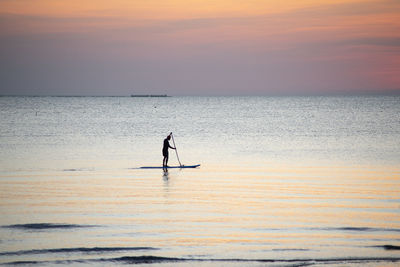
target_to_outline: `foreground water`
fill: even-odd
[[[0,104],[0,263],[96,265],[114,265],[154,263],[158,265],[269,266],[343,265],[396,266],[400,261],[400,97],[195,97],[141,98],[1,97]],[[137,167],[162,165],[161,150],[163,138],[173,131],[182,164],[202,164],[198,169],[173,169],[167,173],[160,170],[142,170]],[[174,151],[170,151],[170,165],[177,165]]]

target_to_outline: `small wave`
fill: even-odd
[[[308,227],[302,228],[303,227],[299,228],[256,228],[253,230],[260,231],[285,231],[296,230],[317,231],[344,231],[363,232],[400,232],[400,228],[383,228],[363,227],[316,227],[306,228]]]
[[[284,248],[280,249],[272,249],[272,251],[310,251],[309,249],[293,248]]]
[[[72,168],[70,169],[64,169],[61,171],[68,172],[72,172],[87,171],[92,171],[95,169],[85,168]]]
[[[104,261],[121,262],[129,264],[159,263],[166,262],[229,262],[251,262],[274,263],[293,263],[300,264],[299,266],[307,265],[320,264],[342,263],[365,262],[396,262],[400,261],[400,258],[392,257],[359,258],[331,258],[323,259],[325,258],[315,259],[242,259],[238,258],[214,259],[184,258],[165,257],[153,256],[125,256],[123,257],[105,259],[105,258],[97,260],[99,261]]]
[[[41,264],[48,263],[45,261],[15,261],[13,262],[4,263],[1,265],[28,265]]]
[[[342,264],[346,265],[354,263],[359,264],[365,264],[373,262],[400,262],[400,257],[382,257],[360,258],[343,258],[297,259],[223,259],[207,259],[185,258],[164,257],[156,256],[122,256],[124,257],[110,258],[88,259],[65,260],[49,261],[19,261],[3,263],[7,265],[14,264],[12,265],[21,264],[36,264],[40,265],[47,264],[63,264],[86,263],[93,263],[100,262],[105,263],[110,262],[128,264],[156,264],[172,262],[186,262],[190,263],[201,262],[205,263],[209,262],[232,263],[247,263],[280,264],[289,264],[292,266],[308,266],[326,264]]]
[[[340,228],[336,228],[339,230],[348,231],[368,231],[366,232],[373,231],[382,231],[389,232],[387,231],[394,232],[400,232],[400,229],[388,228],[379,228],[361,227],[344,227]]]
[[[231,262],[264,263],[285,263],[296,264],[296,266],[307,266],[317,264],[335,264],[339,263],[343,264],[356,263],[381,262],[396,262],[400,261],[400,258],[392,257],[361,258],[351,258],[313,259],[228,259],[207,259],[185,258],[162,257],[156,256],[125,256],[123,257],[107,259],[99,259],[99,261],[105,261],[120,262],[128,264],[145,264],[169,262],[216,262],[227,263]]]
[[[6,228],[16,229],[27,230],[37,230],[56,229],[64,229],[77,228],[92,227],[96,227],[93,225],[84,225],[72,224],[52,223],[32,223],[30,224],[22,224],[6,225],[1,227]]]
[[[23,255],[37,254],[58,253],[95,253],[112,252],[140,250],[155,250],[158,248],[146,247],[97,247],[89,248],[83,247],[79,247],[77,248],[68,248],[48,249],[26,250],[6,252],[0,252],[0,256]]]
[[[328,227],[324,228],[309,228],[310,230],[314,230],[333,231],[347,231],[366,232],[400,232],[400,229],[396,228],[381,228],[363,227]]]
[[[386,250],[400,250],[400,246],[392,245],[383,245],[381,246],[374,246],[372,247],[378,248],[382,248]]]
[[[102,259],[99,261],[103,261],[122,262],[128,264],[143,264],[167,262],[190,261],[189,260],[191,259],[179,258],[166,257],[152,256],[125,256],[123,257],[107,259]]]

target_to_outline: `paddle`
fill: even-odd
[[[176,145],[174,139],[174,137],[171,131],[170,135],[172,136],[173,143],[174,145],[177,158],[180,165],[181,166],[182,166],[181,162],[180,162],[177,150]]]

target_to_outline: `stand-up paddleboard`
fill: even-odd
[[[174,166],[170,166],[166,167],[160,166],[145,166],[139,168],[141,169],[158,169],[169,168],[167,169],[172,168],[196,168],[200,166],[200,164],[196,164],[198,165],[190,165]]]
[[[171,135],[174,145],[174,149],[176,153],[177,159],[180,165],[178,166],[145,166],[138,168],[141,169],[163,169],[180,168],[178,169],[187,168],[196,168],[200,166],[200,164],[194,165],[185,165],[181,164],[178,154],[176,146],[174,139],[174,137],[172,134],[172,132],[170,132],[169,136],[167,137],[168,141],[170,138],[169,138]],[[165,158],[164,157],[163,164],[167,162],[168,162],[168,157],[166,162],[164,162]]]

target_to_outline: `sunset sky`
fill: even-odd
[[[367,1],[345,0],[293,0],[281,1],[259,0],[112,0],[67,0],[0,0],[0,95],[120,95],[143,94],[196,95],[248,95],[315,94],[400,91],[400,0]]]

